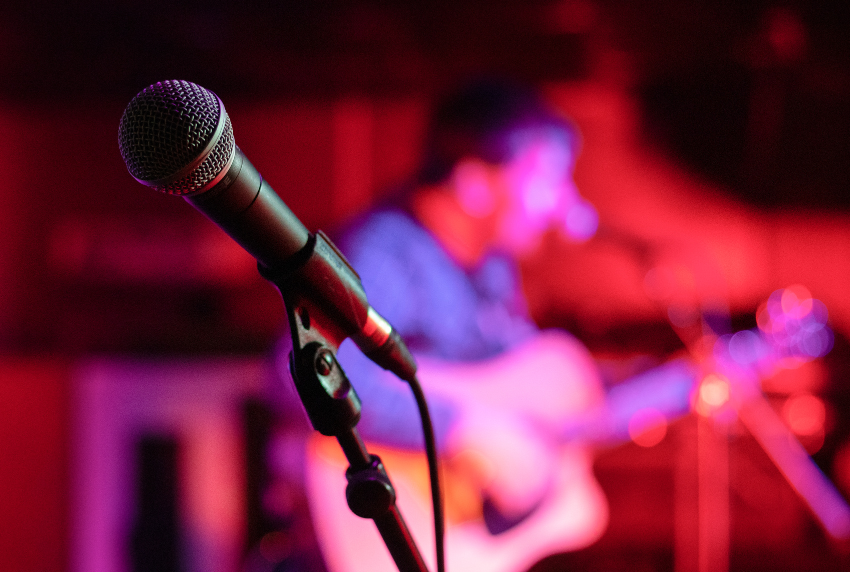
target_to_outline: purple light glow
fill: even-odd
[[[765,344],[764,339],[756,333],[750,330],[745,330],[736,333],[729,338],[727,347],[728,353],[732,360],[739,365],[744,366],[748,366],[756,363],[762,359],[769,351]]]
[[[781,350],[782,355],[790,357],[800,357],[810,359],[822,357],[831,350],[833,343],[833,334],[827,325],[828,313],[826,306],[818,300],[813,298],[804,286],[796,285],[775,291],[757,313],[758,327],[768,341]]]
[[[593,237],[598,229],[599,219],[598,213],[591,203],[585,201],[579,201],[571,207],[568,211],[564,221],[564,231],[566,235],[575,240],[580,241],[585,241]]]

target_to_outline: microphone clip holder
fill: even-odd
[[[314,429],[324,435],[336,438],[349,464],[346,474],[348,482],[345,493],[350,510],[358,516],[373,520],[400,572],[429,572],[397,505],[395,491],[379,457],[369,453],[356,427],[361,414],[361,402],[355,390],[336,358],[336,352],[343,338],[334,322],[311,298],[300,291],[299,274],[311,269],[311,258],[316,255],[312,247],[316,243],[313,235],[305,248],[311,250],[298,258],[302,264],[277,271],[261,266],[260,273],[278,288],[283,298],[289,322],[293,349],[290,355],[290,368],[297,391]]]

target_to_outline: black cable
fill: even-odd
[[[437,572],[445,572],[444,538],[445,534],[445,523],[442,496],[440,485],[437,451],[433,427],[427,403],[425,396],[416,376],[412,376],[410,379],[406,380],[410,385],[416,400],[420,415],[425,442],[426,454],[428,461],[434,519],[435,544],[437,567]]]

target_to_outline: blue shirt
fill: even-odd
[[[415,354],[451,361],[466,362],[494,357],[533,335],[537,329],[528,315],[516,264],[510,257],[490,253],[474,268],[466,269],[453,260],[436,239],[403,210],[389,208],[371,212],[354,222],[335,241],[360,275],[370,304],[394,326]],[[349,340],[340,347],[339,360],[363,403],[362,416],[358,429],[368,439],[399,447],[421,449],[423,443],[418,412],[410,388],[374,365]],[[439,447],[457,414],[451,403],[428,398]]]

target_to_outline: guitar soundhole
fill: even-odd
[[[542,498],[527,511],[517,516],[508,516],[500,510],[490,497],[484,497],[482,505],[482,514],[485,525],[488,531],[492,535],[497,535],[503,533],[520,524],[534,512],[543,502]]]

